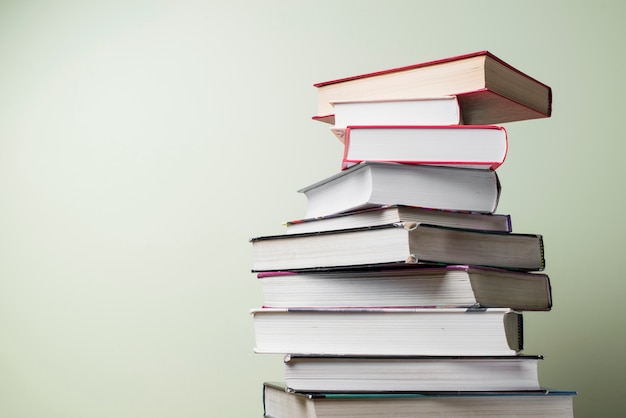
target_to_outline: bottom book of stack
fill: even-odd
[[[379,418],[404,417],[432,417],[436,416],[452,418],[473,416],[478,417],[541,417],[546,418],[573,417],[573,392],[542,389],[529,391],[487,392],[376,392],[372,393],[362,392],[335,392],[331,393],[292,391],[282,384],[266,382],[263,387],[263,395],[264,417],[271,418]]]

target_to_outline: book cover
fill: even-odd
[[[313,119],[334,124],[332,102],[351,100],[393,100],[450,95],[457,96],[461,109],[463,124],[493,124],[550,117],[552,110],[552,91],[550,87],[516,68],[486,50],[456,56],[321,82],[314,84],[318,95],[318,110]]]
[[[472,266],[452,265],[447,266],[429,265],[407,265],[401,268],[353,268],[292,272],[279,271],[261,272],[256,275],[261,283],[264,307],[489,307],[505,307],[521,311],[547,311],[551,309],[552,303],[550,279],[546,274],[515,271]]]
[[[380,418],[430,416],[444,416],[448,418],[465,418],[469,416],[485,417],[490,416],[506,417],[565,418],[573,417],[573,398],[577,392],[544,388],[534,391],[448,392],[426,392],[398,393],[390,392],[368,393],[335,393],[290,391],[282,382],[266,382],[263,386],[263,395],[264,416],[272,418],[335,418],[339,416],[349,416],[363,418]]]
[[[539,271],[544,269],[545,261],[542,235],[537,234],[507,233],[455,228],[420,223],[405,222],[377,226],[297,234],[284,234],[251,238],[253,253],[253,271],[306,270],[374,265],[397,265],[422,263],[448,265],[452,264],[482,266],[524,271]]]
[[[348,126],[344,131],[344,151],[341,168],[345,169],[365,161],[392,162],[408,164],[417,164],[436,165],[495,170],[504,163],[508,149],[508,140],[505,127],[490,125],[453,125],[449,126],[419,125],[406,126],[396,125],[367,125],[363,126]]]
[[[298,190],[307,198],[307,206],[304,218],[312,218],[361,209],[386,205],[402,205],[465,212],[494,213],[497,208],[501,190],[500,182],[496,171],[466,168],[406,164],[370,161],[361,163]]]
[[[344,229],[358,227],[366,227],[401,222],[415,222],[463,228],[507,232],[512,232],[512,220],[510,214],[491,214],[443,210],[399,205],[384,205],[312,218],[304,218],[288,221],[284,223],[287,233],[319,232],[337,229]]]

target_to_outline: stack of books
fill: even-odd
[[[320,417],[475,416],[573,417],[573,392],[541,387],[537,370],[543,356],[523,353],[523,311],[550,311],[553,301],[549,277],[542,272],[545,264],[542,235],[512,231],[511,215],[496,213],[501,186],[496,169],[505,161],[508,140],[506,130],[497,124],[551,116],[551,89],[486,51],[466,55],[316,84],[319,103],[315,120],[330,124],[330,132],[345,145],[336,174],[300,190],[307,198],[307,212],[297,220],[287,222],[284,234],[252,238],[253,270],[262,284],[263,306],[252,310],[256,352],[284,354],[284,383],[264,382],[263,403],[265,417],[282,418]]]

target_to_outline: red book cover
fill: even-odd
[[[354,165],[364,161],[392,162],[410,164],[441,165],[474,168],[482,168],[494,170],[504,163],[508,149],[508,137],[504,127],[492,125],[429,125],[425,126],[351,126],[346,128],[343,136],[344,144],[344,152],[342,162],[342,169],[346,169]],[[375,133],[376,137],[364,140],[369,142],[377,141],[379,150],[368,152],[375,157],[367,158],[355,158],[352,152],[352,138],[355,132]],[[433,158],[433,153],[424,149],[430,145],[443,150],[438,153],[441,158]],[[406,139],[400,141],[396,140],[394,133],[407,133]],[[480,152],[481,146],[490,152]]]
[[[552,110],[552,95],[550,87],[509,64],[486,50],[475,52],[411,65],[403,66],[315,83],[314,87],[318,88],[318,112],[312,119],[328,123],[334,124],[334,116],[330,102],[335,100],[382,99],[381,95],[389,99],[405,99],[411,96],[454,95],[458,97],[463,113],[464,124],[493,124],[538,118],[550,117]],[[322,92],[329,88],[335,92],[340,91],[343,87],[369,79],[384,78],[395,72],[394,79],[401,74],[463,61],[479,59],[484,56],[484,62],[478,64],[480,73],[484,74],[482,86],[476,80],[463,89],[452,85],[464,76],[458,73],[445,80],[437,92],[430,91],[433,82],[423,81],[417,86],[413,86],[411,82],[407,83],[406,89],[398,89],[397,84],[387,97],[382,90],[366,93],[366,97],[355,97],[350,94],[344,96],[342,92],[322,97]],[[532,98],[524,93],[532,88],[540,98]],[[409,93],[411,87],[416,87],[413,93]],[[499,75],[495,75],[494,67]]]
[[[323,82],[315,83],[313,87],[322,87],[327,85],[350,81],[355,79],[366,78],[384,74],[403,71],[416,68],[425,67],[448,62],[457,61],[483,55],[487,56],[499,62],[503,65],[525,77],[529,78],[538,83],[543,85],[548,88],[549,87],[512,66],[494,55],[488,51],[483,50],[465,54],[463,54],[441,59],[433,60],[416,64],[392,68],[384,70],[366,73],[358,75],[340,78]]]

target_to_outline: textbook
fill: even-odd
[[[488,307],[505,307],[521,311],[549,311],[552,305],[551,288],[549,278],[546,274],[515,271],[472,266],[450,265],[379,269],[373,268],[296,272],[264,272],[257,275],[261,283],[264,307]]]
[[[427,392],[393,393],[386,392],[374,393],[346,393],[300,392],[289,391],[283,383],[265,382],[263,386],[263,402],[264,416],[269,418],[369,418],[427,417],[466,418],[470,416],[480,417],[535,418],[574,418],[573,405],[573,398],[577,393],[572,391],[543,389],[535,391],[471,392]]]
[[[549,117],[552,110],[552,92],[550,87],[512,66],[488,51],[479,51],[462,55],[331,80],[314,84],[317,92],[317,113],[312,119],[334,124],[333,103],[341,101],[372,100],[399,100],[453,95],[457,97],[461,108],[461,116],[464,124],[493,124]]]
[[[372,265],[394,265],[426,263],[473,265],[527,271],[542,271],[545,264],[542,235],[536,234],[506,233],[446,227],[436,225],[408,222],[368,227],[329,231],[314,233],[272,235],[252,238],[253,271],[301,270],[338,267],[350,267]]]
[[[313,218],[305,218],[284,222],[286,233],[297,233],[326,231],[336,229],[342,229],[373,226],[401,222],[415,222],[462,228],[507,232],[512,232],[512,225],[511,216],[507,214],[492,214],[452,211],[397,205],[386,205],[339,213]]]
[[[543,357],[531,355],[503,356],[324,356],[286,355],[284,359],[285,368],[285,383],[289,389],[295,391],[328,392],[401,392],[424,391],[522,391],[539,390],[538,363]]]
[[[412,126],[388,125],[368,125],[366,126],[349,126],[345,128],[344,143],[344,151],[341,168],[345,169],[365,161],[393,162],[409,164],[424,164],[495,170],[504,162],[508,147],[506,130],[502,127],[493,125]]]
[[[379,355],[400,356],[405,355],[480,356],[516,355],[523,349],[523,313],[504,308],[292,308],[257,308],[251,310],[255,339],[255,352],[277,354],[328,355]]]
[[[307,198],[307,206],[304,218],[312,218],[360,209],[385,205],[402,205],[447,210],[486,213],[492,213],[496,211],[501,189],[497,171],[466,168],[404,164],[388,162],[363,162],[299,190]]]

